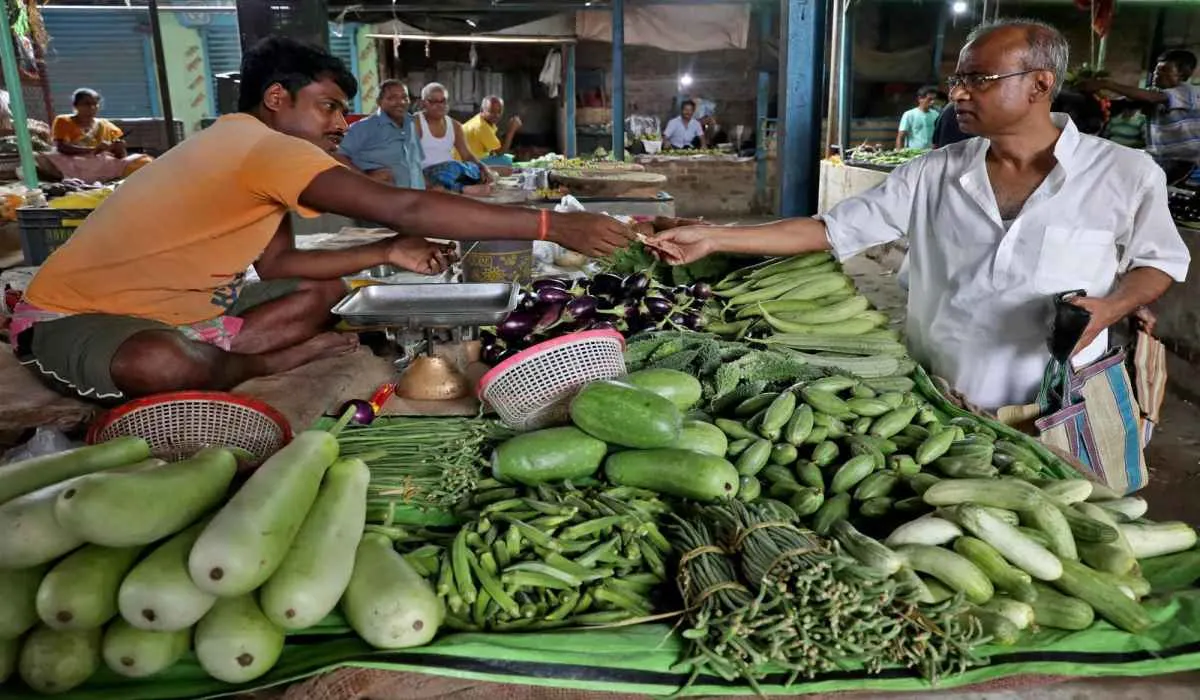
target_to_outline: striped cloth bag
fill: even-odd
[[[1145,434],[1143,412],[1126,368],[1126,352],[1118,349],[1085,368],[1074,370],[1070,365],[1053,359],[1049,362],[1038,399],[1041,417],[1035,421],[1042,442],[1074,455],[1086,469],[1089,477],[1120,493],[1131,493],[1145,486],[1149,478],[1143,452]]]

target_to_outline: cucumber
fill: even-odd
[[[736,440],[748,439],[749,440],[757,439],[758,435],[751,431],[741,422],[734,420],[718,418],[713,422],[727,437]]]
[[[171,667],[187,653],[190,647],[192,630],[188,628],[172,632],[159,632],[142,630],[134,627],[122,619],[117,619],[108,626],[102,641],[102,658],[109,669],[120,675],[133,678],[140,678],[154,675]]]
[[[738,439],[729,443],[724,456],[732,459],[738,456],[742,453],[752,444],[757,442],[757,438],[753,439]],[[678,447],[675,449],[687,449]]]
[[[230,451],[218,448],[205,448],[188,460],[155,468],[121,473],[110,472],[82,477],[59,495],[55,505],[55,516],[60,524],[87,542],[112,547],[127,547],[148,544],[171,535],[185,528],[224,499],[237,470],[237,461]]]
[[[22,569],[45,564],[79,547],[84,543],[82,539],[59,524],[55,516],[55,504],[59,495],[74,482],[66,481],[19,497],[0,506],[0,533],[5,533],[0,539],[0,569]]]
[[[836,523],[848,517],[851,500],[850,494],[842,493],[825,500],[812,518],[813,529],[818,535],[828,536]]]
[[[518,435],[502,443],[493,451],[491,465],[493,477],[504,482],[515,482],[530,485],[582,478],[596,473],[609,447],[605,443],[572,426],[566,426],[534,431]]]
[[[341,603],[347,622],[368,644],[380,649],[397,649],[423,645],[433,639],[444,617],[442,604],[429,583],[393,548],[391,540],[382,535],[367,533],[358,546],[352,577]]]
[[[729,442],[724,432],[719,428],[711,423],[694,420],[685,420],[682,425],[679,438],[673,447],[723,457],[729,448]]]
[[[837,458],[839,454],[839,449],[838,444],[832,441],[826,440],[817,445],[813,449],[810,457],[812,462],[820,467],[824,467],[833,463]]]
[[[739,457],[735,465],[739,474],[745,476],[754,476],[766,466],[772,453],[772,443],[765,439],[759,439],[748,447]]]
[[[137,628],[149,631],[174,631],[192,627],[209,611],[216,600],[215,596],[200,589],[192,580],[188,571],[188,554],[208,522],[202,521],[183,531],[159,546],[140,562],[125,576],[118,591],[118,608],[123,618]]]
[[[194,649],[197,660],[205,672],[215,679],[229,683],[245,683],[261,676],[274,666],[284,647],[284,631],[269,621],[259,607],[252,594],[221,598],[195,627]]]
[[[822,490],[815,488],[800,488],[792,492],[788,500],[788,504],[799,517],[806,517],[818,512],[823,506],[825,500]]]
[[[144,439],[133,437],[121,437],[97,445],[84,447],[26,460],[0,467],[0,504],[18,497],[78,476],[135,463],[150,458],[150,447]]]
[[[366,499],[370,473],[366,464],[358,459],[345,459],[337,462],[330,468],[316,500],[284,560],[260,591],[260,604],[266,617],[281,628],[295,630],[314,626],[335,609],[348,584],[353,569],[355,553],[366,522]]]
[[[809,460],[798,460],[794,467],[797,480],[803,485],[819,489],[823,491],[825,487],[824,476],[819,466]]]
[[[262,585],[280,564],[315,499],[324,473],[337,457],[339,445],[333,435],[323,431],[305,431],[264,463],[213,518],[201,534],[189,555],[189,571],[193,580],[202,590],[220,596],[232,597],[249,593]]]
[[[899,479],[898,475],[884,471],[879,471],[869,475],[858,484],[853,493],[854,500],[865,501],[888,496]]]
[[[790,419],[797,404],[796,395],[789,391],[785,391],[773,400],[767,408],[759,428],[760,434],[772,441],[778,440],[785,426]]]
[[[625,451],[609,456],[605,464],[605,473],[609,481],[618,485],[638,487],[662,493],[699,501],[708,501],[733,498],[737,491],[739,474],[734,465],[719,457],[675,449]]]
[[[615,381],[603,380],[588,384],[571,400],[569,410],[572,422],[583,431],[607,443],[638,449],[664,448],[676,443],[681,429],[682,415],[677,407],[669,400],[643,389]]]
[[[802,444],[813,430],[815,415],[811,406],[807,404],[801,404],[794,411],[784,428],[782,437],[784,441],[795,446]]]
[[[681,411],[689,410],[698,403],[702,395],[702,386],[698,379],[686,373],[669,369],[656,369],[652,368],[630,373],[621,380],[626,383],[644,389],[669,400]]]
[[[737,493],[737,498],[745,502],[750,502],[759,498],[761,494],[762,486],[760,481],[754,476],[748,476],[744,475],[739,478],[739,487]]]
[[[771,451],[770,458],[771,463],[786,466],[794,463],[798,457],[798,451],[795,446],[787,443],[779,443],[774,445]]]
[[[41,694],[55,694],[64,693],[86,682],[101,665],[101,632],[99,628],[87,630],[55,630],[45,626],[38,626],[24,641],[18,661],[18,671],[21,678],[29,687]]]
[[[117,614],[117,593],[122,580],[132,567],[142,548],[109,548],[96,545],[86,545],[57,564],[50,570],[40,584],[36,598],[37,611],[40,618],[49,627],[60,630],[82,630],[99,628]]]
[[[48,567],[42,566],[19,570],[0,570],[0,639],[14,639],[20,636],[37,624],[39,620],[36,604],[37,591]]]
[[[835,494],[847,493],[859,483],[872,474],[875,468],[875,461],[871,455],[864,454],[849,459],[836,470],[830,481],[830,491]],[[881,496],[886,494],[874,494]]]
[[[1040,626],[1069,630],[1085,630],[1093,624],[1095,612],[1091,605],[1075,597],[1062,594],[1058,590],[1036,581],[1033,585],[1036,597],[1030,603],[1034,610],[1035,623]]]
[[[20,650],[20,640],[14,637],[12,638],[0,638],[0,684],[5,683],[16,668],[18,655]]]

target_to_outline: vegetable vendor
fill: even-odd
[[[422,167],[428,187],[469,195],[485,195],[490,193],[489,182],[493,179],[489,170],[468,148],[462,125],[448,114],[448,92],[444,86],[438,83],[431,83],[422,88],[422,101],[425,109],[418,114],[416,126],[423,153]]]
[[[424,179],[421,168],[423,155],[412,117],[408,113],[411,101],[407,86],[399,80],[385,80],[380,86],[377,98],[378,109],[375,114],[359,121],[349,127],[337,153],[338,160],[355,168],[377,181],[403,188],[424,189]]]
[[[481,104],[481,111],[465,123],[462,128],[467,147],[480,162],[489,167],[511,167],[513,162],[510,154],[514,137],[524,124],[518,114],[511,117],[506,128],[503,143],[498,136],[498,128],[504,112],[504,102],[500,97],[493,95],[484,98]]]
[[[1053,294],[1083,288],[1089,295],[1071,300],[1093,314],[1074,355],[1077,366],[1090,363],[1107,351],[1107,328],[1158,298],[1187,272],[1190,256],[1170,216],[1163,173],[1147,155],[1078,132],[1068,116],[1051,113],[1051,103],[1067,70],[1068,45],[1057,29],[1036,21],[1006,20],[975,28],[960,55],[956,72],[949,81],[959,126],[978,137],[938,149],[895,170],[881,186],[843,202],[821,217],[790,219],[757,226],[680,228],[660,233],[651,243],[668,262],[685,263],[715,252],[784,255],[831,248],[843,260],[876,245],[907,237],[910,251],[907,338],[912,355],[975,404],[987,410],[1027,403],[1036,395],[1050,355],[1046,344]]]
[[[1189,82],[1198,64],[1195,54],[1186,50],[1177,49],[1165,52],[1158,60],[1152,76],[1153,89],[1121,85],[1109,80],[1090,80],[1081,82],[1081,89],[1088,91],[1109,91],[1152,106],[1153,112],[1148,124],[1147,150],[1162,166],[1172,181],[1183,180],[1196,168],[1200,166],[1200,86]]]
[[[689,99],[681,103],[680,115],[669,120],[663,132],[663,140],[670,144],[672,149],[687,149],[692,148],[699,144],[699,148],[706,148],[706,138],[703,125],[699,119],[694,117],[696,107],[695,102]]]
[[[129,154],[123,139],[123,131],[111,122],[97,116],[102,102],[100,93],[88,88],[80,88],[73,93],[74,114],[56,116],[51,127],[54,151],[37,156],[38,167],[45,178],[54,180],[75,179],[87,182],[108,182],[127,177],[154,159],[144,154]]]
[[[440,273],[450,262],[451,252],[418,236],[431,235],[454,239],[544,239],[590,255],[605,255],[629,242],[631,230],[610,217],[588,214],[556,214],[531,209],[488,205],[455,196],[387,186],[340,164],[333,156],[347,129],[345,114],[358,85],[343,63],[323,49],[272,36],[247,52],[243,58],[238,113],[225,116],[134,175],[103,203],[43,265],[14,312],[10,334],[19,360],[49,385],[71,396],[110,402],[160,392],[191,389],[227,389],[253,377],[281,372],[319,358],[340,355],[356,348],[357,336],[332,333],[330,309],[346,292],[342,277],[381,263],[425,274]],[[297,250],[290,227],[290,210],[312,218],[323,211],[380,223],[407,234],[336,252]],[[245,272],[252,263],[262,283],[246,284]]]

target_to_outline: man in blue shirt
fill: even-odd
[[[924,86],[918,91],[916,107],[905,112],[902,116],[897,134],[895,148],[899,150],[904,148],[915,149],[928,149],[933,147],[934,128],[940,112],[932,108],[938,96],[937,86]]]
[[[417,133],[408,111],[411,101],[407,86],[399,80],[386,80],[381,84],[377,100],[379,108],[375,114],[357,122],[349,128],[339,148],[339,159],[375,179],[401,188],[426,189],[421,169],[422,151]]]

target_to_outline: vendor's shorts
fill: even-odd
[[[440,187],[453,192],[461,193],[465,186],[483,183],[483,177],[478,164],[455,161],[448,161],[424,169],[424,174],[427,186],[434,187]]]
[[[109,372],[112,360],[123,343],[137,333],[153,330],[176,331],[191,340],[229,349],[228,343],[241,327],[241,315],[252,309],[295,292],[298,286],[298,280],[272,280],[264,282],[246,284],[240,292],[237,300],[223,316],[186,327],[178,327],[143,318],[104,314],[78,314],[38,322],[17,334],[13,347],[20,362],[31,369],[47,386],[71,398],[81,398],[105,404],[119,403],[126,398],[115,384]]]

